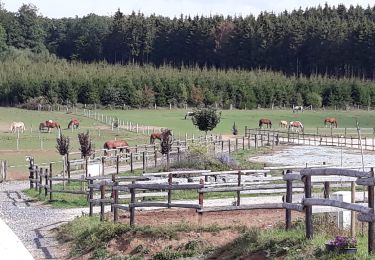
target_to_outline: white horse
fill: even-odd
[[[300,132],[301,129],[302,133],[304,131],[304,127],[302,123],[299,121],[291,121],[289,124],[289,129],[292,129],[292,131]]]
[[[284,120],[281,120],[279,124],[280,127],[283,128],[288,128],[288,122]]]
[[[17,131],[17,130],[23,133],[26,130],[25,125],[23,122],[13,122],[10,127],[10,131],[13,133]]]
[[[304,109],[303,106],[293,106],[293,113],[300,111],[303,112]]]
[[[188,118],[186,117],[193,116],[195,115],[195,112],[190,112],[190,111],[185,114],[185,120]]]

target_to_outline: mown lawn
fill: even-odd
[[[231,130],[234,123],[239,131],[239,134],[243,134],[245,126],[252,128],[258,127],[258,121],[262,118],[268,118],[272,120],[273,124],[273,128],[279,128],[279,124],[280,120],[293,121],[301,121],[304,125],[307,132],[316,132],[316,127],[324,127],[324,117],[336,117],[340,128],[355,128],[357,118],[362,128],[371,128],[375,127],[375,113],[370,111],[334,111],[330,110],[320,111],[309,111],[294,113],[290,110],[223,110],[221,120],[218,126],[214,129],[213,133],[231,134]],[[187,110],[179,109],[175,110],[161,109],[156,110],[99,110],[98,112],[108,116],[117,117],[121,120],[130,121],[146,125],[161,127],[168,127],[174,130],[175,134],[185,135],[185,133],[192,134],[198,134],[199,130],[193,125],[190,118],[184,119]],[[325,133],[329,133],[329,129],[319,129]],[[355,130],[350,133],[356,134]]]

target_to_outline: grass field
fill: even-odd
[[[356,125],[356,119],[358,119],[361,128],[371,128],[375,127],[375,112],[367,111],[309,111],[294,113],[290,110],[223,110],[221,120],[218,126],[214,129],[213,133],[231,134],[231,130],[234,123],[239,131],[239,134],[243,134],[245,126],[252,128],[258,127],[258,121],[262,118],[267,118],[272,120],[273,124],[273,128],[279,128],[279,124],[280,120],[293,121],[301,121],[305,127],[305,132],[316,132],[317,127],[325,127],[323,122],[325,117],[336,117],[339,124],[339,128],[354,128]],[[108,116],[117,117],[121,120],[130,121],[141,124],[160,127],[168,127],[174,130],[174,133],[183,135],[186,133],[199,133],[199,130],[192,124],[191,119],[184,120],[186,110],[173,110],[161,109],[159,110],[100,110],[98,112]],[[329,133],[328,128],[324,132]],[[354,135],[356,133],[352,131]]]
[[[148,137],[145,135],[133,133],[122,130],[118,133],[117,131],[111,131],[110,127],[89,118],[60,112],[31,111],[13,108],[0,108],[0,159],[8,160],[8,165],[15,166],[9,169],[10,173],[27,173],[25,156],[33,155],[37,164],[62,160],[55,147],[57,134],[56,129],[50,133],[39,133],[38,128],[39,123],[49,119],[55,120],[61,124],[63,134],[71,137],[71,151],[78,151],[79,147],[77,133],[89,130],[93,139],[96,148],[100,149],[106,140],[115,139],[126,139],[130,145],[148,143]],[[357,118],[362,128],[371,128],[375,127],[375,112],[367,111],[309,111],[294,113],[289,110],[223,110],[221,121],[213,133],[220,134],[230,134],[234,121],[241,136],[244,132],[245,125],[251,128],[258,127],[258,119],[267,117],[273,121],[273,128],[277,129],[280,119],[289,121],[298,120],[304,123],[306,132],[316,132],[316,127],[323,127],[323,121],[326,116],[337,117],[340,127],[354,128]],[[186,120],[184,118],[186,110],[181,109],[173,110],[161,109],[159,110],[97,110],[98,113],[145,125],[159,127],[167,127],[174,130],[174,135],[183,138],[185,133],[198,135],[203,134],[192,123],[190,118]],[[17,150],[17,134],[9,132],[9,127],[12,121],[23,121],[28,129],[24,134],[20,134],[19,145],[19,150]],[[80,130],[71,131],[66,127],[72,117],[77,117],[81,124]],[[322,128],[318,131],[328,133],[329,129]],[[356,135],[354,129],[347,133]],[[368,134],[372,134],[372,130],[368,129]],[[62,167],[57,164],[57,169]],[[83,114],[82,109],[78,113]]]
[[[147,136],[133,133],[123,130],[118,133],[117,131],[111,131],[110,127],[88,118],[60,112],[31,111],[13,108],[0,108],[0,160],[7,160],[9,166],[16,166],[9,168],[9,173],[27,173],[25,156],[34,156],[36,164],[46,163],[52,161],[59,161],[61,158],[56,149],[56,140],[58,133],[54,128],[51,133],[40,133],[38,129],[39,123],[51,119],[61,123],[62,134],[70,137],[72,151],[79,151],[79,144],[77,134],[89,130],[91,134],[96,149],[101,149],[105,141],[113,139],[125,139],[132,145],[148,142]],[[9,132],[9,127],[12,121],[24,121],[26,128],[25,134],[20,133],[19,146],[19,150],[17,150],[17,134]],[[66,127],[72,117],[76,117],[80,122],[80,129],[73,132]],[[55,167],[60,170],[61,164],[57,163]]]

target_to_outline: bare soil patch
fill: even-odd
[[[233,227],[238,226],[257,227],[263,229],[269,229],[280,223],[284,223],[285,214],[285,210],[261,210],[220,212],[204,213],[201,217],[193,210],[161,209],[163,210],[143,211],[136,211],[136,225],[146,225],[155,226],[168,225],[182,223],[187,223],[195,225],[201,225],[206,227],[210,225],[217,225],[221,227]],[[125,236],[112,240],[109,245],[108,250],[113,255],[133,255],[146,250],[145,259],[150,259],[154,254],[164,249],[179,250],[187,247],[185,246],[192,241],[199,241],[209,248],[222,247],[232,242],[241,235],[239,229],[232,228],[214,232],[179,232],[174,238],[158,238],[135,234],[131,237]],[[265,259],[262,254],[247,255],[245,259]],[[121,215],[120,222],[129,223],[129,215]],[[304,216],[300,213],[293,213],[293,220]]]

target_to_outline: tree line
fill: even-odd
[[[201,16],[183,16],[172,18],[155,15],[146,16],[141,13],[132,12],[126,15],[119,10],[111,17],[89,14],[83,17],[52,19],[38,15],[38,9],[32,5],[22,5],[16,13],[9,12],[0,3],[0,51],[9,46],[20,48],[28,48],[38,52],[45,50],[67,60],[87,62],[101,61],[124,64],[132,63],[141,64],[152,64],[158,67],[166,64],[175,67],[191,66],[206,67],[214,67],[220,69],[236,68],[247,69],[263,69],[280,71],[288,75],[323,75],[343,77],[375,78],[375,7],[347,6],[341,4],[336,7],[327,5],[282,12],[278,14],[270,12],[263,12],[257,16],[250,15],[236,17],[216,15],[207,17]]]
[[[316,75],[306,76],[287,76],[280,72],[259,69],[253,70],[228,69],[224,70],[182,66],[177,68],[167,65],[157,67],[149,65],[130,64],[126,65],[97,62],[88,64],[60,59],[47,52],[36,53],[29,50],[10,48],[0,55],[0,104],[5,105],[14,105],[31,102],[39,103],[44,102],[51,104],[74,104],[78,103],[89,104],[100,104],[107,106],[122,108],[136,108],[172,105],[182,107],[186,105],[195,106],[205,105],[228,108],[232,105],[240,109],[250,109],[258,107],[268,108],[274,106],[311,105],[316,108],[323,106],[335,106],[343,108],[347,105],[375,105],[375,81],[354,78],[340,78]]]

